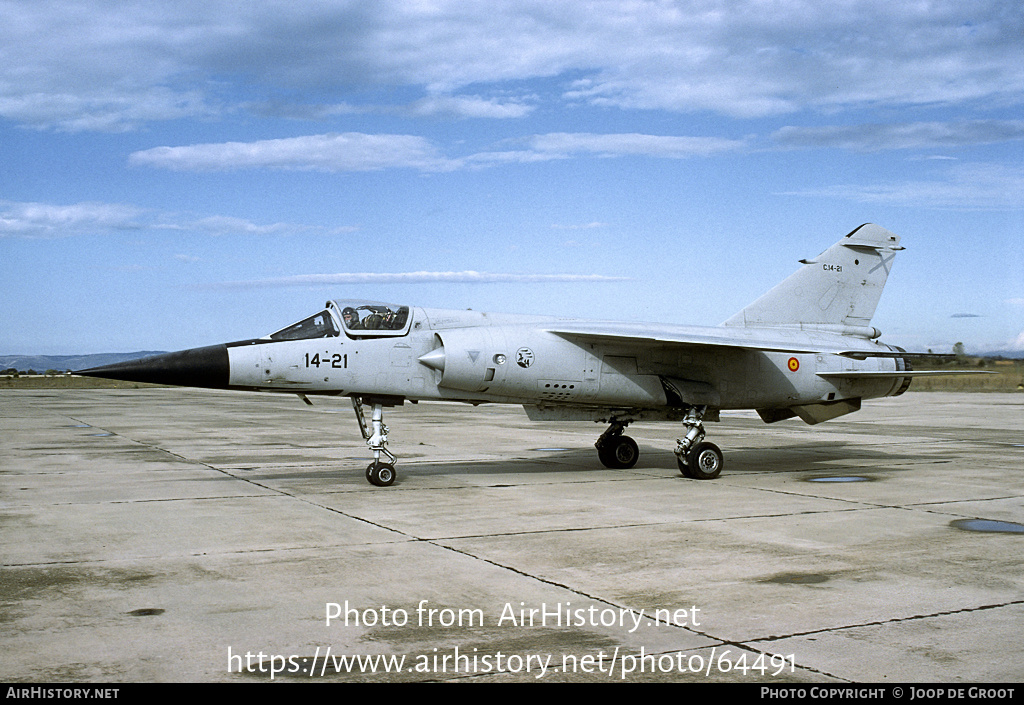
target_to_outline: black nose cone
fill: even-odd
[[[227,345],[221,344],[151,356],[125,362],[78,371],[73,374],[126,381],[170,385],[215,388],[228,388],[229,365]]]

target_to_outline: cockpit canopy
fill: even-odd
[[[386,303],[360,300],[335,300],[326,302],[326,309],[284,328],[268,336],[271,340],[279,341],[322,338],[339,336],[343,330],[348,336],[361,338],[402,336],[408,332],[411,323],[410,308]]]
[[[341,321],[346,331],[353,332],[358,331],[357,335],[372,335],[377,332],[391,332],[402,331],[406,329],[409,317],[409,310],[408,306],[396,307],[385,304],[371,303],[343,302],[331,302],[341,307]]]

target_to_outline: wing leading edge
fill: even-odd
[[[785,340],[775,336],[787,333],[778,329],[697,328],[671,331],[663,327],[636,325],[647,333],[628,332],[631,324],[611,323],[580,323],[548,328],[548,332],[571,341],[640,348],[667,347],[702,348],[727,348],[763,352],[773,352],[793,354],[830,354],[857,360],[872,358],[902,359],[906,363],[913,359],[950,360],[954,355],[895,351],[881,344],[878,350],[851,349],[844,339],[820,340],[813,334],[806,335],[804,340]],[[817,373],[822,378],[874,379],[981,374],[996,374],[990,371],[968,370],[913,370],[906,364],[903,369],[884,371],[847,370]]]
[[[903,356],[889,351],[873,351],[851,350],[851,346],[832,336],[821,336],[797,330],[742,328],[673,328],[658,325],[591,322],[575,324],[565,324],[547,328],[548,332],[571,341],[647,348],[672,346],[691,347],[721,347],[766,352],[814,354],[818,353],[854,356]]]

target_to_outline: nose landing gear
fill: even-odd
[[[394,463],[398,460],[395,456],[386,449],[388,429],[383,422],[383,408],[384,404],[379,401],[372,401],[371,425],[368,429],[364,414],[362,400],[357,397],[352,397],[352,403],[362,435],[373,454],[374,458],[373,462],[367,467],[365,476],[368,482],[375,486],[382,487],[392,485],[396,478]],[[381,462],[381,454],[386,456],[390,462]]]

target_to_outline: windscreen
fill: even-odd
[[[272,340],[294,340],[319,338],[336,336],[340,333],[330,313],[325,310],[269,335]]]

